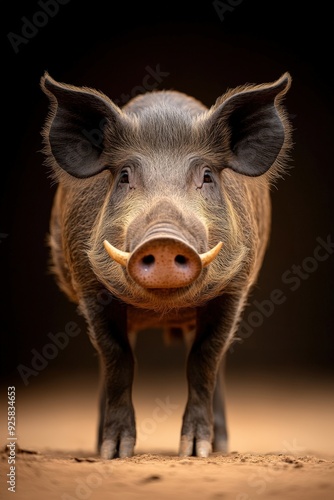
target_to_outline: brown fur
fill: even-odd
[[[290,127],[281,102],[290,85],[290,77],[286,74],[272,84],[243,86],[228,91],[209,109],[194,99],[175,91],[157,92],[137,97],[121,110],[100,92],[86,88],[81,89],[56,82],[46,75],[41,86],[50,98],[51,108],[43,133],[48,164],[51,168],[53,177],[59,185],[52,212],[49,240],[55,274],[60,287],[72,301],[78,303],[88,323],[92,340],[103,358],[107,340],[94,323],[93,303],[102,288],[127,306],[128,334],[152,326],[160,326],[177,334],[179,328],[190,333],[195,324],[197,331],[190,356],[189,368],[198,342],[206,342],[204,334],[212,338],[205,367],[196,374],[190,367],[190,396],[206,377],[212,390],[212,379],[216,374],[219,361],[232,341],[250,290],[258,277],[269,237],[271,212],[270,185],[282,175],[290,146]],[[222,241],[224,246],[215,260],[203,270],[196,282],[182,288],[158,293],[154,290],[144,288],[134,281],[120,265],[110,259],[102,246],[105,239],[121,250],[132,251],[145,234],[145,226],[168,220],[200,254]],[[103,137],[103,142],[92,145],[85,140],[79,115],[82,109],[88,127],[94,126],[96,138]],[[203,165],[208,165],[216,181],[211,185],[199,184]],[[132,180],[128,186],[119,186],[119,173],[127,165],[131,165]],[[192,409],[185,412],[183,432],[190,435]],[[202,313],[206,307],[209,319],[217,316],[217,322],[205,326]],[[80,169],[81,161],[89,173],[85,179]],[[106,124],[99,129],[100,120],[106,114]],[[248,133],[252,147],[243,139]],[[111,354],[104,364],[111,365]],[[197,389],[203,395],[208,389]],[[90,174],[96,165],[96,175]],[[82,153],[83,144],[88,151]]]

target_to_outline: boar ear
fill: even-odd
[[[106,127],[115,131],[121,118],[122,111],[101,93],[87,88],[80,88],[56,82],[46,72],[41,81],[41,87],[50,100],[50,115],[43,132],[46,145],[46,152],[52,155],[59,166],[71,175],[78,178],[86,178],[97,174],[108,167],[103,160]]]
[[[223,96],[220,103],[218,100],[209,119],[210,136],[214,141],[215,146],[223,156],[224,166],[232,169],[236,172],[249,176],[258,176],[264,174],[273,165],[281,150],[288,132],[288,125],[284,119],[284,114],[279,105],[280,100],[290,87],[291,79],[289,74],[285,73],[281,78],[274,83],[232,90],[232,95]]]

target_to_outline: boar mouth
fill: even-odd
[[[183,291],[188,290],[190,285],[189,285],[185,287],[173,288],[150,288],[149,291],[150,292],[154,294],[159,295],[165,296],[174,295],[175,293],[179,293]]]
[[[153,237],[148,239],[138,246],[133,252],[125,252],[118,249],[105,240],[104,243],[105,250],[112,259],[127,269],[127,274],[139,285],[148,291],[162,295],[171,295],[178,291],[186,289],[198,279],[204,267],[208,266],[217,256],[222,247],[222,242],[220,242],[207,252],[200,254],[191,246],[182,239],[165,235],[158,237]]]

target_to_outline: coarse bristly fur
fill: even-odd
[[[106,349],[111,352],[106,326],[116,322],[115,306],[125,306],[127,311],[127,334],[151,326],[160,326],[171,331],[197,331],[191,353],[197,345],[202,355],[209,352],[205,371],[210,388],[220,360],[232,341],[248,296],[261,268],[269,236],[271,220],[270,186],[284,174],[291,143],[291,128],[282,101],[290,86],[291,78],[287,72],[275,82],[261,85],[249,84],[229,90],[209,109],[197,100],[177,91],[157,91],[138,96],[121,109],[101,92],[85,87],[80,88],[57,82],[46,73],[40,84],[50,100],[50,111],[43,130],[44,150],[53,180],[59,184],[52,211],[49,242],[53,262],[52,269],[63,292],[79,306],[88,323],[90,335],[102,358]],[[172,228],[180,240],[196,254],[203,254],[221,241],[224,245],[214,260],[202,270],[196,279],[185,286],[163,289],[145,287],[125,268],[110,258],[102,244],[107,239],[114,247],[133,255],[146,240],[150,230],[164,223],[166,233]],[[189,437],[192,431],[188,413],[195,415],[197,410],[186,410],[183,431]],[[109,294],[113,302],[95,306],[100,292]],[[118,360],[107,358],[103,366],[116,366]],[[191,376],[202,381],[189,367],[188,381],[191,386]],[[210,339],[210,349],[200,347],[205,338]],[[103,454],[109,457],[112,453],[109,448]],[[196,364],[202,358],[196,353]]]
[[[53,259],[53,268],[60,286],[70,299],[79,302],[86,287],[94,289],[96,282],[102,283],[112,293],[129,304],[163,313],[176,308],[195,307],[226,291],[233,293],[243,288],[248,292],[256,278],[261,264],[269,234],[270,220],[269,186],[283,173],[291,144],[289,123],[281,101],[290,86],[290,76],[286,73],[275,84],[245,85],[228,91],[209,109],[195,99],[176,91],[157,91],[136,97],[121,110],[102,93],[86,87],[80,88],[55,82],[47,73],[42,80],[42,87],[50,99],[50,111],[43,132],[46,161],[59,188],[52,213],[50,243]],[[190,226],[194,213],[206,228],[202,252],[221,240],[224,245],[220,254],[194,285],[163,295],[144,289],[133,281],[118,264],[110,260],[102,245],[103,240],[107,239],[120,249],[125,249],[127,229],[130,223],[149,213],[167,196]],[[261,154],[275,157],[263,174],[254,177],[253,173],[233,171],[229,114],[225,110],[233,100],[245,101],[252,114],[258,93],[260,105],[274,87],[281,87],[269,101],[284,129],[284,140],[277,154],[271,153],[270,148],[275,145],[275,137]],[[87,178],[71,175],[55,154],[50,136],[55,128],[53,143],[60,142],[57,148],[65,151],[67,142],[72,149],[66,153],[79,169],[82,158],[94,162],[90,156],[92,145],[78,136],[83,132],[65,124],[65,118],[80,121],[78,115],[87,98],[96,102],[88,105],[97,107],[95,122],[91,117],[79,126],[93,127],[104,137],[99,147],[104,149],[101,155],[108,169]],[[189,197],[185,189],[190,163],[195,160],[206,163],[216,170],[220,179],[220,198]],[[139,186],[122,199],[113,194],[120,168],[129,161],[138,166],[141,176],[145,167],[146,185],[152,184],[153,188],[146,189],[142,177]],[[107,119],[104,128],[100,127],[104,115]],[[266,126],[265,132],[270,139],[271,130]],[[193,244],[200,251],[200,241]],[[254,143],[260,142],[255,133]],[[61,152],[60,157],[65,158],[65,153]]]

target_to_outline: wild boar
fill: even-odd
[[[156,91],[135,97],[121,109],[101,92],[85,87],[80,88],[57,82],[46,73],[40,83],[50,102],[50,112],[43,131],[46,160],[58,185],[51,216],[49,241],[54,271],[61,290],[77,304],[88,325],[88,334],[100,357],[104,383],[101,405],[98,446],[103,459],[133,455],[136,437],[132,390],[134,370],[133,337],[138,330],[157,325],[171,334],[183,332],[189,347],[187,359],[188,400],[184,411],[179,454],[206,457],[213,451],[226,452],[227,436],[224,411],[222,371],[224,356],[234,337],[249,293],[257,278],[267,245],[271,221],[270,186],[284,171],[284,164],[290,145],[290,128],[282,101],[292,82],[287,72],[275,82],[261,85],[249,84],[228,91],[209,109],[197,100],[177,91]]]

